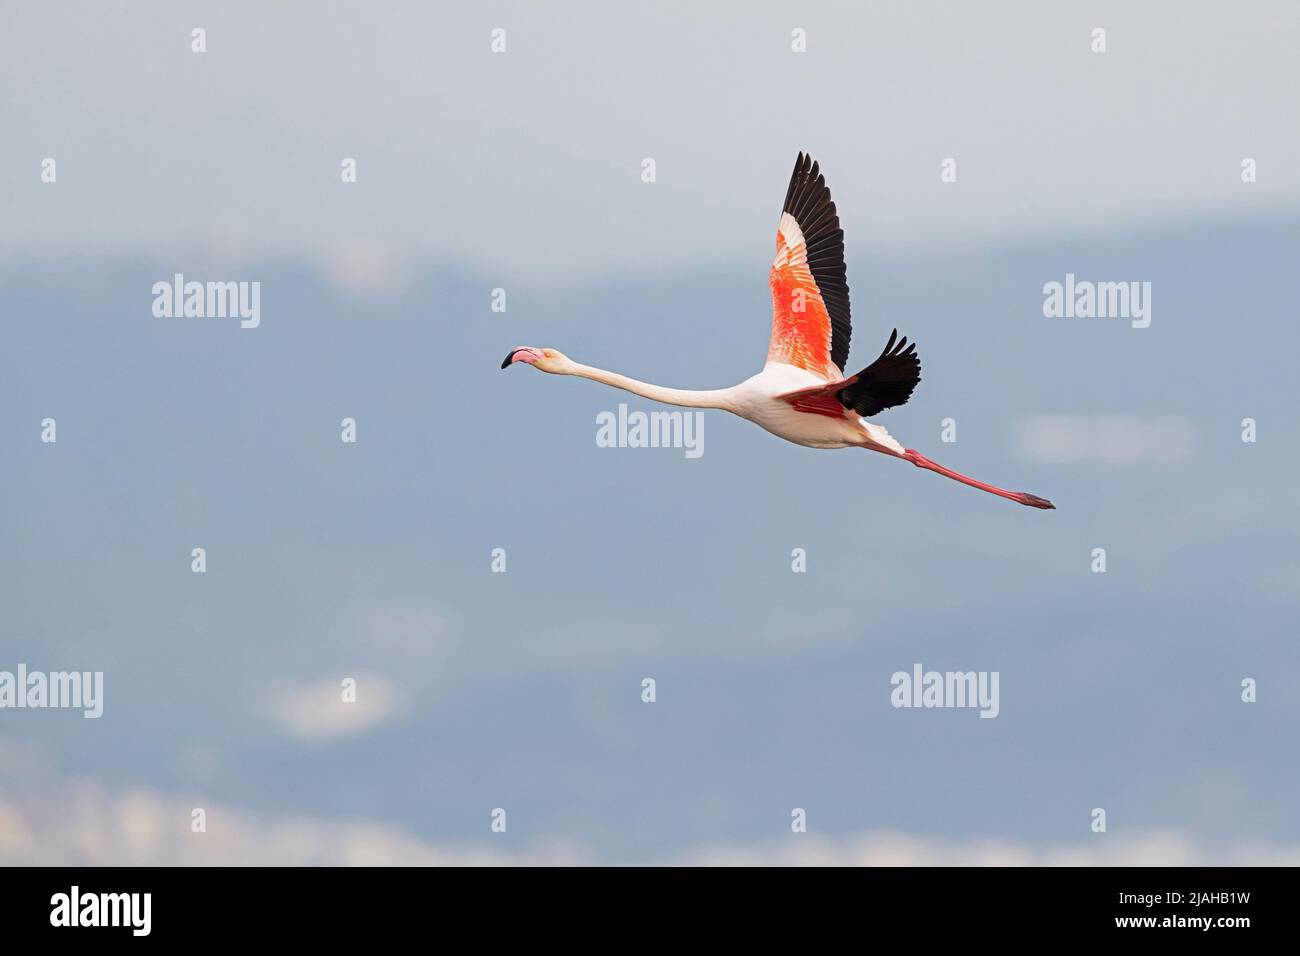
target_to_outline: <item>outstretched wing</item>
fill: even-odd
[[[843,378],[851,337],[850,306],[843,251],[843,233],[833,201],[817,164],[800,152],[793,172],[778,229],[776,256],[769,273],[773,304],[773,325],[767,361],[794,365],[834,381]]]
[[[837,393],[840,402],[860,415],[870,417],[885,409],[905,404],[920,380],[921,369],[915,343],[908,345],[906,336],[896,343],[897,333],[895,328],[881,354],[872,364],[855,375]]]
[[[782,394],[777,397],[799,411],[841,418],[846,409],[870,418],[885,409],[906,403],[920,379],[920,364],[915,344],[908,345],[906,337],[898,340],[895,328],[881,354],[870,366],[847,378]]]

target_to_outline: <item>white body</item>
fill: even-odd
[[[825,380],[813,373],[788,364],[769,362],[762,371],[730,389],[722,390],[731,400],[729,410],[787,441],[808,447],[831,449],[880,445],[902,455],[904,449],[884,428],[857,417],[847,410],[838,418],[798,411],[787,402],[776,397],[797,390],[826,384]]]

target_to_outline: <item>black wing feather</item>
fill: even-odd
[[[886,408],[898,406],[907,402],[920,378],[921,367],[914,342],[908,346],[907,337],[897,342],[898,329],[894,329],[881,355],[869,366],[854,376],[850,384],[839,390],[837,397],[844,406],[865,417],[874,416]]]

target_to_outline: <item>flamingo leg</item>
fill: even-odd
[[[1026,492],[1014,492],[985,483],[940,465],[915,450],[907,449],[901,457],[918,467],[932,471],[959,482],[1014,501],[1027,506],[1043,509],[1055,509],[1054,505],[1048,500]]]

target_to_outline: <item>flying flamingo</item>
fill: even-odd
[[[954,480],[1031,507],[1053,510],[1054,504],[1030,493],[1009,491],[955,472],[900,444],[882,427],[864,419],[907,402],[921,376],[916,347],[893,331],[879,357],[864,369],[845,378],[851,332],[849,291],[846,279],[843,239],[836,208],[817,163],[800,152],[791,177],[776,238],[776,255],[769,274],[773,306],[772,330],[766,362],[762,371],[736,386],[714,390],[684,390],[648,384],[617,373],[579,364],[553,348],[517,347],[506,356],[501,369],[519,361],[548,373],[584,377],[668,405],[727,410],[790,442],[813,448],[859,447],[896,457]]]

